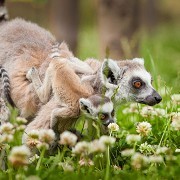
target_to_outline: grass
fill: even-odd
[[[111,179],[115,180],[124,179],[179,179],[180,177],[179,169],[180,165],[180,153],[175,152],[176,149],[180,148],[180,129],[176,130],[173,126],[173,123],[177,123],[175,127],[179,127],[179,122],[173,114],[179,112],[179,100],[175,101],[172,101],[171,97],[173,93],[179,93],[179,81],[178,70],[180,50],[179,48],[180,37],[178,29],[172,26],[170,27],[165,26],[159,28],[150,36],[144,36],[141,43],[141,48],[140,55],[145,58],[146,66],[148,70],[152,72],[160,92],[163,97],[163,102],[148,111],[144,105],[130,104],[122,105],[117,112],[117,124],[121,127],[119,131],[111,133],[111,136],[117,139],[115,143],[106,147],[107,151],[100,153],[91,153],[83,157],[87,160],[91,160],[95,165],[80,166],[79,161],[83,159],[78,155],[72,155],[72,151],[70,148],[64,147],[54,155],[48,155],[45,149],[39,150],[39,158],[29,162],[27,165],[14,166],[18,164],[10,162],[8,159],[14,146],[21,146],[21,138],[23,131],[16,128],[22,124],[16,121],[16,112],[12,112],[11,122],[15,131],[13,134],[13,140],[8,143],[2,140],[3,133],[1,129],[0,142],[1,155],[6,150],[6,156],[4,157],[4,161],[7,168],[4,170],[0,170],[0,179],[74,179]],[[80,37],[79,56],[83,59],[86,57],[98,57],[97,38],[96,30],[87,28],[81,32]],[[141,136],[141,140],[129,144],[126,139],[128,134],[139,134],[136,130],[138,123],[144,121],[151,123],[152,129],[146,136]],[[132,155],[134,158],[130,156],[123,156],[122,151],[126,149],[132,149],[140,154],[139,158]],[[152,162],[149,157],[154,156],[160,156],[159,162]],[[164,152],[158,153],[158,147],[165,147],[168,149]],[[147,142],[149,146],[145,145],[143,150],[142,144]],[[86,136],[88,132],[84,131]],[[179,118],[179,114],[175,115]],[[20,156],[22,160],[24,158]]]

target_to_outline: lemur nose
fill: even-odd
[[[155,98],[155,99],[158,103],[161,102],[162,98],[158,93],[157,93],[154,98]]]

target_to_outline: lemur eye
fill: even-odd
[[[101,120],[105,120],[106,119],[106,115],[104,114],[99,114],[99,119]]]
[[[134,81],[133,84],[134,87],[138,89],[142,86],[142,82],[140,81]]]
[[[114,109],[111,113],[111,115],[113,118],[115,114]]]

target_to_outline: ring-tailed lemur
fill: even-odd
[[[103,131],[106,132],[107,130],[107,126],[111,123],[113,123],[117,120],[114,116],[114,109],[112,101],[107,97],[101,95],[95,94],[96,95],[92,95],[87,98],[80,98],[78,102],[78,109],[76,109],[77,113],[76,111],[76,116],[74,116],[75,114],[70,113],[71,109],[67,110],[69,109],[66,107],[59,107],[59,101],[58,103],[55,97],[54,97],[46,104],[42,106],[40,110],[35,118],[32,122],[28,124],[27,128],[25,130],[22,140],[23,143],[25,143],[29,132],[32,130],[48,129],[52,128],[53,129],[55,133],[57,138],[59,138],[59,134],[66,130],[70,129],[74,123],[78,120],[78,118],[84,115],[86,120],[89,119],[97,121],[98,119],[101,122]],[[69,114],[65,114],[66,111]],[[73,107],[73,112],[75,110]]]
[[[51,51],[53,45],[57,43],[54,37],[48,32],[35,24],[25,21],[21,19],[16,19],[3,24],[2,23],[0,30],[0,64],[2,64],[8,72],[11,83],[11,94],[12,98],[20,112],[22,117],[30,118],[34,116],[39,109],[42,104],[34,91],[33,85],[27,80],[26,75],[28,71],[31,67],[36,67],[38,70],[41,79],[44,79],[45,73],[49,65],[49,63],[52,59],[49,55]],[[119,61],[115,62],[112,60],[107,63],[106,69],[109,69],[110,73],[104,74],[100,77],[99,73],[94,74],[94,81],[93,88],[103,89],[102,85],[105,81],[109,83],[109,88],[114,87],[120,87],[117,91],[115,98],[116,102],[130,101],[134,101],[151,105],[161,102],[161,98],[153,88],[151,84],[151,78],[149,73],[145,69],[141,60],[135,60]],[[61,52],[62,51],[70,52],[68,48],[62,43],[59,48]],[[117,75],[124,70],[125,70],[123,75],[120,79]],[[141,87],[136,89],[135,85],[137,80]],[[98,63],[101,64],[96,68],[99,69],[102,63]],[[113,64],[112,69],[110,66]]]

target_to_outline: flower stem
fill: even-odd
[[[109,178],[110,162],[109,149],[109,145],[107,148],[106,155],[107,161],[106,166],[105,179],[106,180],[110,179]]]
[[[41,153],[40,157],[36,166],[36,171],[38,171],[40,167],[41,163],[45,153],[45,148],[43,148]]]

